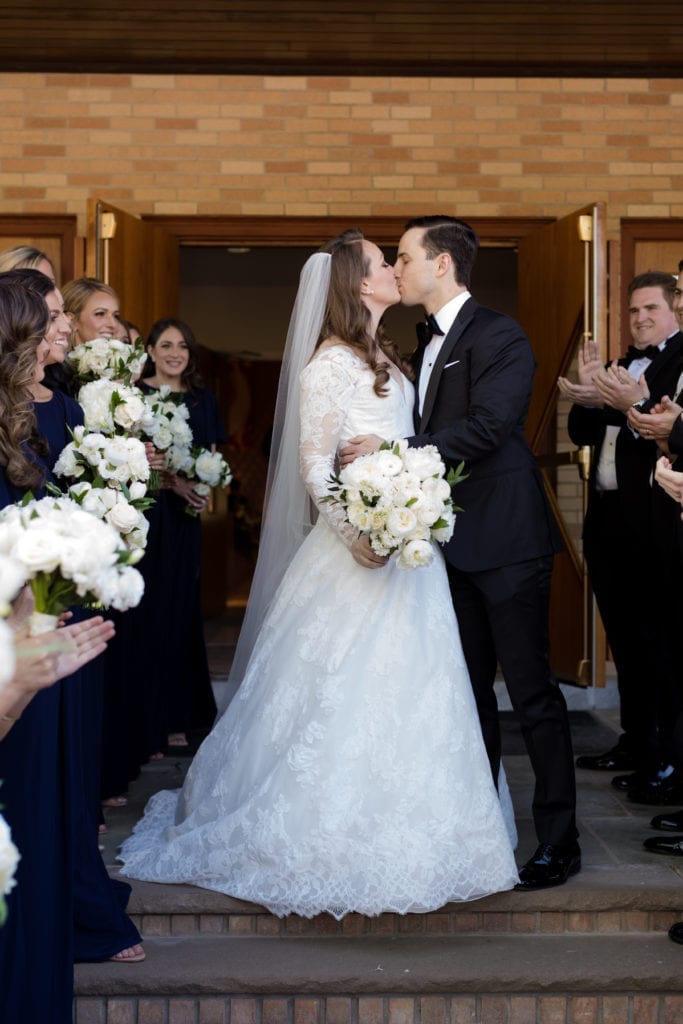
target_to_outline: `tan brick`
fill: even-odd
[[[683,1019],[683,995],[665,995],[663,998],[663,1005],[662,1024],[679,1024]]]
[[[321,1018],[321,1013],[323,1001],[318,998],[302,998],[294,998],[293,1019],[293,1024],[320,1024]]]
[[[625,995],[604,995],[602,999],[602,1020],[601,1024],[621,1024],[628,1019],[629,997]]]
[[[570,996],[568,1000],[568,1005],[567,1016],[568,1024],[598,1024],[599,1016],[598,996]]]
[[[483,995],[480,1001],[480,1019],[488,1024],[507,1024],[508,1010],[508,997],[495,995]]]
[[[106,1013],[106,1018],[107,1024],[135,1024],[136,1008],[136,1002],[132,999],[125,999],[111,998],[107,1000]]]
[[[288,1018],[289,1001],[285,998],[264,998],[262,1006],[262,1020],[263,1024],[287,1024]]]
[[[76,1009],[75,1024],[103,1024],[106,1011],[106,1000],[98,998],[87,998],[79,997],[76,1001]]]
[[[238,997],[230,999],[230,1024],[254,1024],[256,1019],[257,1001],[255,998],[242,998]]]
[[[349,1024],[353,1019],[355,1007],[355,1000],[347,997],[328,997],[325,1001],[324,1014],[325,1024]]]
[[[418,1011],[419,1013],[419,1024],[447,1024],[448,1019],[447,1010],[447,1003],[445,998],[437,996],[427,996],[419,999]]]
[[[413,1024],[415,1013],[415,1000],[411,997],[394,997],[388,999],[388,1009],[387,1020],[388,1024]]]
[[[196,915],[188,914],[175,914],[171,916],[171,935],[190,935],[195,934],[198,930],[198,920]]]
[[[385,1007],[383,998],[377,997],[361,996],[358,1000],[358,1024],[384,1024],[384,1013]]]
[[[162,999],[153,999],[141,998],[138,1003],[137,1018],[137,1024],[166,1024],[165,1020],[166,1000]]]
[[[659,1017],[660,998],[655,995],[634,995],[631,999],[631,1007],[632,1021],[636,1024],[657,1024]]]
[[[539,1024],[565,1024],[567,1017],[567,998],[564,996],[548,996],[542,995],[538,1001],[538,1018]],[[620,1023],[624,1024],[625,1018]]]
[[[168,1009],[168,1024],[196,1024],[197,1001],[193,999],[170,999]]]
[[[477,1001],[476,997],[470,996],[452,997],[450,1004],[450,1016],[451,1024],[479,1024],[479,1021],[484,1021],[485,1017],[480,1017],[477,1012]],[[491,1024],[498,1024],[494,1020]]]
[[[509,1019],[508,1024],[535,1024],[536,1018],[536,998],[532,996],[511,996],[509,1000]]]

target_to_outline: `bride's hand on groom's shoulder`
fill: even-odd
[[[352,463],[357,458],[377,451],[385,441],[376,435],[360,435],[350,438],[340,450],[339,453],[340,462],[342,467]]]
[[[352,542],[350,549],[351,553],[358,564],[366,568],[375,569],[383,567],[388,561],[388,557],[376,554],[372,549],[368,535],[362,534]]]

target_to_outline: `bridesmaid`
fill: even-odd
[[[156,642],[149,645],[153,653],[150,669],[155,684],[149,689],[146,710],[146,735],[150,754],[160,753],[166,745],[177,751],[188,746],[188,730],[211,728],[216,712],[205,646],[200,594],[201,521],[199,517],[186,514],[187,505],[199,514],[208,501],[194,492],[192,481],[167,473],[165,489],[159,493],[157,505],[151,512],[148,551],[141,565],[149,590],[149,603],[154,605],[153,610]],[[148,392],[166,385],[183,400],[188,409],[194,445],[214,450],[226,440],[217,400],[211,392],[202,386],[198,371],[198,346],[191,329],[183,320],[166,317],[153,324],[146,343],[148,358],[139,386]]]

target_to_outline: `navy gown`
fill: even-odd
[[[93,721],[99,699],[97,694],[99,669],[97,660],[74,675],[37,694],[0,745],[0,802],[21,855],[16,886],[8,896],[8,920],[0,932],[0,1020],[20,1024],[72,1024],[73,958],[103,959],[139,941],[139,934],[123,911],[130,888],[109,878],[98,848],[96,791],[92,776],[96,768],[93,737],[99,734],[99,721]],[[67,428],[83,421],[79,405],[57,392],[49,402],[35,404],[39,434],[48,442],[49,452],[40,458],[49,480],[56,457],[69,439]],[[11,484],[0,466],[0,507],[21,500],[24,491]],[[44,488],[34,494],[43,497]]]

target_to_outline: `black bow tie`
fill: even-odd
[[[639,359],[647,358],[653,361],[660,353],[660,349],[655,345],[648,345],[643,349],[639,349],[632,345],[630,345],[625,356],[629,362]]]
[[[438,335],[443,336],[444,332],[439,326],[433,314],[428,314],[425,321],[417,323],[416,329],[419,342],[425,345],[431,341],[433,335]]]

